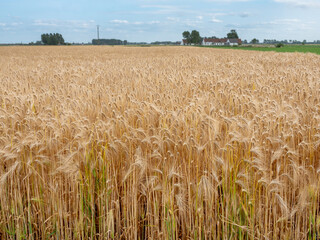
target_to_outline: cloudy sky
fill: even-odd
[[[114,38],[131,41],[142,41],[149,42],[158,40],[162,41],[167,40],[174,41],[181,40],[183,31],[197,29],[202,36],[210,36],[225,37],[229,29],[236,29],[241,38],[249,40],[253,38],[264,39],[290,39],[314,41],[320,39],[320,0],[180,0],[42,0],[0,0],[0,43],[12,43],[21,42],[26,43],[39,40],[42,33],[58,32],[62,34],[67,42],[88,42],[96,37],[96,25],[100,25],[100,38]]]

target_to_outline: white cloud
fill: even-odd
[[[126,20],[119,20],[115,19],[117,20],[112,20],[109,22],[117,24],[135,25],[149,25],[158,24],[161,22],[159,21],[150,21],[146,22],[140,21],[130,22]]]
[[[217,23],[222,23],[224,21],[214,18],[210,21],[212,22]]]
[[[14,22],[9,25],[14,26],[22,25],[22,23],[20,22]]]
[[[181,20],[179,18],[175,17],[167,17],[167,20],[175,22],[179,22]]]
[[[320,2],[317,0],[306,0],[300,1],[302,0],[274,0],[274,2],[287,4],[290,5],[297,7],[305,8],[314,7],[320,7]]]
[[[142,5],[141,8],[145,8],[156,9],[163,12],[175,12],[179,10],[180,8],[176,6],[170,5]]]
[[[57,22],[56,21],[46,20],[35,20],[33,23],[34,26],[54,26],[52,27],[58,26]]]
[[[302,21],[298,19],[279,19],[276,21],[283,23],[291,23],[289,24],[293,23],[297,23]]]
[[[197,16],[197,19],[202,20],[203,18],[203,16]]]
[[[276,19],[268,22],[263,23],[265,24],[276,25],[289,25],[296,24],[301,22],[301,20],[297,19]]]
[[[241,2],[249,2],[253,0],[208,0],[206,1],[213,2],[219,2],[226,3]]]
[[[0,23],[0,26],[6,26],[6,24],[4,23]]]
[[[184,6],[166,5],[141,5],[140,8],[144,9],[148,9],[147,13],[150,14],[156,15],[161,14],[187,14],[194,13],[194,11],[189,9]],[[145,13],[147,12],[142,12]]]
[[[186,25],[186,26],[191,27],[197,27],[197,24],[191,22],[187,22]]]
[[[176,9],[177,7],[170,5],[142,5],[141,8],[154,8],[169,9]]]
[[[251,15],[247,12],[242,12],[244,13],[240,13],[239,16],[243,18],[249,17]]]
[[[114,19],[116,20],[111,20],[112,23],[122,24],[126,24],[130,23],[126,20],[122,20]]]
[[[150,24],[152,25],[153,24],[160,24],[160,21],[151,21],[147,23]]]
[[[213,18],[216,19],[218,17],[223,17],[232,15],[232,13],[220,12],[216,12],[218,13],[209,13],[208,15]]]
[[[65,21],[59,20],[45,20],[39,19],[33,21],[32,25],[38,27],[54,27],[52,28],[63,27],[72,28],[72,30],[86,29],[91,28],[94,26],[94,21],[90,20],[91,21],[70,20],[63,20]],[[23,23],[18,23],[14,25],[12,24],[14,26],[20,25]]]

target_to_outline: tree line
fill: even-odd
[[[199,32],[197,30],[193,30],[191,33],[188,31],[184,31],[182,34],[183,37],[187,44],[201,44],[203,38],[201,37]],[[236,31],[237,30],[232,29],[227,35],[227,38],[230,39],[238,39],[239,37]],[[212,37],[215,38],[217,37]]]
[[[115,39],[92,39],[92,45],[126,45],[128,44],[127,40],[121,41],[123,40]]]

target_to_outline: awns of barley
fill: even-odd
[[[38,49],[34,47],[2,47],[0,53],[0,239],[317,239],[320,235],[320,63],[318,55],[294,53],[269,53],[175,47],[140,48],[130,47],[49,47]]]

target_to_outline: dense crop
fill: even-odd
[[[315,239],[320,233],[320,56],[295,53],[270,53],[199,48],[169,47],[139,48],[129,47],[1,47],[0,55],[0,239],[121,239]]]

